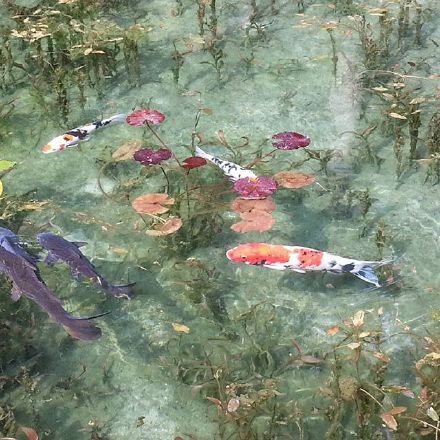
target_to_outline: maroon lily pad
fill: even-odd
[[[164,148],[157,150],[153,150],[148,148],[144,148],[139,150],[134,153],[133,158],[144,165],[155,165],[159,164],[163,161],[168,159],[172,157],[172,152],[168,149]]]
[[[182,167],[189,170],[195,168],[203,166],[207,164],[207,162],[204,158],[195,156],[194,156],[184,159],[183,162]]]
[[[272,139],[274,139],[273,146],[278,149],[285,150],[292,150],[307,147],[311,141],[309,137],[301,134],[297,132],[283,132],[272,135]]]
[[[141,109],[135,111],[126,117],[126,121],[129,125],[136,126],[141,126],[147,123],[154,125],[159,124],[165,120],[165,115],[157,110],[145,109]]]
[[[266,176],[261,176],[256,178],[246,178],[238,179],[234,184],[234,191],[238,192],[241,198],[246,199],[264,199],[269,196],[276,191],[277,187],[277,182],[270,177]]]

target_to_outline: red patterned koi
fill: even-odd
[[[362,260],[358,260],[342,257],[326,252],[305,247],[277,245],[262,243],[248,243],[239,245],[226,253],[227,258],[232,261],[238,263],[244,263],[250,265],[261,265],[268,268],[279,270],[289,269],[300,273],[304,273],[310,271],[323,271],[337,273],[351,273],[361,279],[378,287],[381,287],[374,268],[391,262],[391,260],[374,261]]]

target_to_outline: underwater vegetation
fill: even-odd
[[[54,268],[29,261],[17,278],[39,288],[31,292],[61,325],[59,304],[42,296],[46,288],[56,290],[70,315],[66,334],[28,301],[10,302],[13,268],[24,262],[0,251],[0,267],[9,267],[0,283],[0,438],[109,440],[114,438],[196,440],[362,439],[369,440],[439,439],[440,435],[440,357],[438,283],[436,266],[438,223],[435,210],[440,172],[439,64],[428,51],[438,47],[438,6],[431,1],[277,0],[221,1],[217,0],[132,2],[75,0],[7,1],[1,5],[0,52],[0,226],[16,232],[25,249],[35,257],[48,250],[47,263],[65,262]],[[89,309],[108,312],[105,320],[73,319],[90,315]],[[116,286],[106,280],[126,278],[137,285]],[[59,125],[55,139],[46,129],[47,122]],[[91,284],[72,281],[71,275],[85,277]],[[99,288],[110,295],[90,295]]]

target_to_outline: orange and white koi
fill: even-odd
[[[100,128],[118,123],[124,122],[126,118],[127,114],[118,114],[109,118],[96,121],[67,131],[63,134],[56,137],[42,147],[42,152],[46,154],[65,150],[66,149],[75,146],[82,141],[87,141],[90,134]]]
[[[379,261],[355,260],[356,259],[342,257],[326,252],[309,248],[297,246],[292,246],[276,245],[264,243],[248,243],[246,244],[241,244],[232,249],[227,251],[226,255],[229,260],[238,263],[244,263],[250,265],[261,265],[268,268],[279,270],[289,269],[296,272],[303,273],[310,271],[320,271],[338,273],[350,273],[367,282],[373,284],[377,287],[382,287],[377,276],[373,268],[392,262],[392,259]]]
[[[227,161],[216,157],[207,153],[197,146],[196,145],[195,154],[197,157],[201,157],[211,162],[219,167],[224,173],[230,181],[234,182],[240,179],[245,178],[256,179],[258,176],[252,171],[232,162]]]

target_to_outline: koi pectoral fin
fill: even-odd
[[[13,285],[11,292],[11,297],[12,301],[16,302],[17,301],[21,298],[22,294],[21,290],[14,284]]]
[[[288,268],[291,270],[298,273],[302,273],[303,274],[307,272],[307,271],[301,269],[293,268]]]

